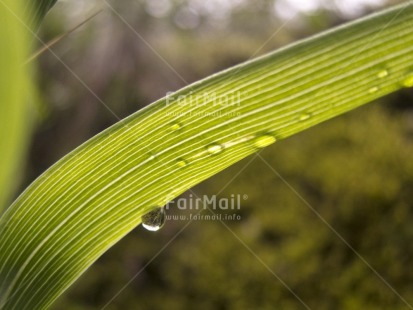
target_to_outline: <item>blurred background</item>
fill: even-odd
[[[100,258],[54,305],[54,309],[214,309],[300,309],[305,308],[286,286],[313,309],[408,309],[406,303],[413,304],[413,224],[413,91],[404,90],[299,134],[266,149],[257,157],[249,157],[194,188],[196,194],[228,198],[233,194],[247,195],[237,213],[242,219],[234,221],[202,221],[169,220],[161,231],[153,233],[138,227]],[[103,0],[60,0],[47,16],[39,31],[39,37],[45,42],[73,28],[98,10],[102,12],[37,58],[40,95],[39,121],[32,139],[21,188],[25,187],[57,160],[97,133],[166,94],[216,72],[324,30],[402,1],[370,0],[128,0],[107,2]],[[168,210],[172,214],[179,214],[178,210]]]

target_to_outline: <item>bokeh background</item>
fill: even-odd
[[[101,257],[54,305],[54,309],[298,309],[305,308],[286,286],[313,309],[408,309],[407,304],[413,304],[413,160],[413,91],[406,89],[273,145],[255,156],[246,159],[193,188],[193,193],[226,198],[237,194],[249,196],[237,211],[241,221],[201,221],[169,220],[160,232],[152,233],[138,227]],[[99,0],[62,0],[51,10],[37,34],[45,42],[71,29],[100,9],[101,13],[37,58],[40,94],[38,118],[21,184],[21,190],[60,158],[97,133],[169,92],[223,69],[401,1],[369,0],[128,0],[107,2]],[[180,214],[180,210],[169,210],[170,214]],[[34,39],[36,47],[42,45]]]

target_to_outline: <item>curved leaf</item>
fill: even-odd
[[[62,159],[35,181],[14,203],[1,220],[0,249],[0,269],[2,306],[7,309],[36,309],[46,307],[107,249],[140,223],[141,216],[196,184],[263,147],[406,86],[413,85],[413,5],[410,3],[344,26],[217,74],[183,89],[157,102],[134,114],[96,136]]]

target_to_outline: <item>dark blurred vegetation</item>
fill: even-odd
[[[406,305],[324,222],[328,223],[409,303],[413,304],[413,272],[410,265],[413,258],[413,161],[413,92],[405,90],[276,144],[259,155],[277,171],[272,171],[260,157],[250,157],[194,188],[196,194],[228,197],[232,194],[246,194],[249,198],[242,202],[240,221],[224,222],[235,234],[219,221],[194,221],[180,233],[187,221],[169,221],[159,233],[150,233],[139,227],[111,249],[89,269],[55,305],[55,309],[100,309],[139,271],[138,275],[106,309],[298,309],[304,308],[268,269],[277,275],[312,309],[405,309]],[[121,18],[104,4],[98,6],[96,1],[59,1],[40,29],[40,36],[46,41],[76,25],[102,6],[104,11],[39,58],[39,78],[43,104],[40,110],[41,120],[34,135],[27,167],[25,186],[58,159],[95,134],[167,93],[208,75],[307,36],[376,10],[378,6],[364,6],[354,1],[325,2],[325,7],[315,11],[299,11],[294,19],[288,19],[287,1],[260,0],[196,1],[143,0],[110,2]],[[312,211],[303,199],[317,211],[323,220]],[[178,232],[177,236],[165,249],[161,250]],[[252,255],[240,240],[244,242],[256,256]],[[280,176],[296,191],[292,191]],[[398,1],[388,1],[384,6]]]

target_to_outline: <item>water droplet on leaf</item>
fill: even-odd
[[[376,93],[379,89],[376,85],[375,87],[370,88],[369,91],[370,94]]]
[[[265,134],[257,137],[254,142],[254,145],[259,148],[263,148],[272,144],[275,142],[276,142],[276,138],[274,136],[267,134]]]
[[[378,78],[382,78],[387,77],[389,73],[388,72],[387,70],[382,70],[378,72],[377,75]]]
[[[207,149],[208,153],[213,154],[218,154],[222,152],[223,150],[223,146],[219,144],[215,143],[212,144],[207,147]]]
[[[180,167],[185,167],[188,163],[186,160],[182,159],[178,159],[177,161],[177,165]]]
[[[141,221],[142,219],[142,226],[146,229],[150,231],[158,231],[164,225],[166,218],[166,216],[165,211],[163,207],[159,207],[154,210],[149,212],[142,216]]]
[[[179,123],[177,122],[175,122],[171,124],[170,129],[173,131],[177,131],[181,129],[182,127],[183,126]]]
[[[299,120],[302,121],[309,119],[311,116],[311,114],[309,113],[303,113],[299,115]]]
[[[408,88],[413,87],[413,74],[409,76],[403,81],[403,86]]]

